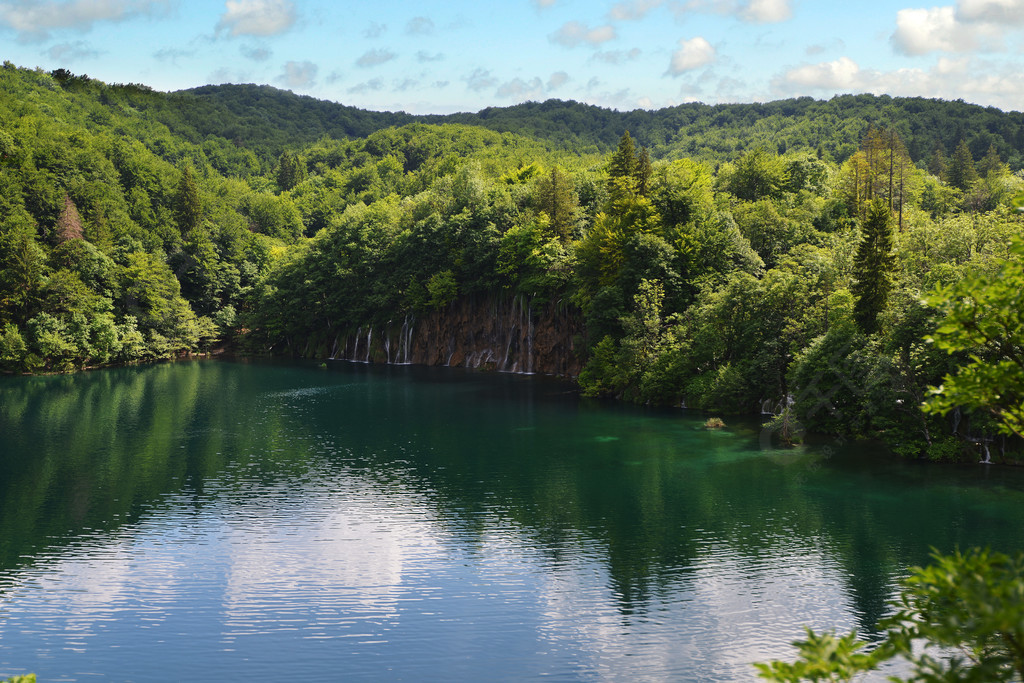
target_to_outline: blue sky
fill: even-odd
[[[261,83],[368,109],[428,113],[472,111],[530,100],[569,99],[622,110],[663,107],[690,101],[711,103],[765,101],[804,95],[825,99],[837,93],[869,93],[955,99],[1017,111],[1024,110],[1024,0],[958,0],[938,6],[913,0],[867,0],[838,3],[803,0],[510,0],[494,3],[466,0],[426,1],[225,0],[0,0],[0,43],[4,59],[24,67],[64,68],[112,83],[142,82],[159,90],[175,90],[213,83]]]

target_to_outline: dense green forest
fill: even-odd
[[[953,102],[860,95],[741,105],[686,105],[658,111],[616,112],[570,102],[531,103],[470,114],[425,117],[369,112],[259,86],[216,86],[169,94],[138,85],[110,85],[62,70],[51,73],[5,65],[0,71],[0,369],[12,372],[66,371],[87,366],[172,357],[226,343],[254,352],[301,353],[336,331],[441,309],[462,297],[501,296],[556,303],[583,320],[581,390],[586,394],[729,413],[770,413],[777,439],[795,441],[803,431],[884,438],[900,455],[938,459],[1009,458],[1019,446],[1021,408],[1020,323],[1022,217],[1012,205],[1024,186],[1024,115]]]

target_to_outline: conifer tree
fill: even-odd
[[[638,157],[634,173],[636,184],[637,194],[646,197],[650,193],[651,181],[653,171],[648,150],[646,147],[642,147]]]
[[[859,328],[867,335],[877,330],[877,317],[885,308],[893,285],[892,278],[895,264],[892,213],[884,199],[876,199],[871,202],[861,229],[862,235],[854,259],[854,281],[850,289],[855,297],[854,318]]]
[[[1009,174],[1009,168],[1002,161],[995,146],[991,144],[985,156],[975,167],[980,177],[999,176],[1004,176]]]
[[[187,162],[182,166],[175,204],[176,215],[181,233],[186,235],[201,225],[203,218],[202,205],[191,164]]]
[[[627,129],[623,134],[618,144],[617,150],[613,155],[609,163],[609,176],[611,180],[620,179],[631,179],[635,176],[637,165],[637,157],[634,142]]]
[[[276,178],[277,183],[282,191],[288,191],[298,184],[299,178],[299,170],[297,161],[285,150],[280,156]]]
[[[963,191],[967,191],[978,178],[978,174],[970,151],[965,141],[961,139],[953,154],[947,169],[946,181],[951,185]]]
[[[540,209],[548,214],[551,230],[564,242],[569,240],[571,230],[572,214],[578,203],[571,181],[558,167],[552,167],[550,173],[538,180],[537,189],[537,201]]]
[[[928,163],[928,171],[934,176],[938,178],[945,178],[946,176],[948,165],[944,149],[940,143],[934,151]]]

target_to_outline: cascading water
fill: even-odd
[[[579,362],[573,351],[574,340],[582,337],[584,332],[579,317],[574,311],[550,302],[539,308],[529,297],[517,295],[512,297],[464,297],[443,308],[428,311],[421,319],[407,313],[399,325],[397,320],[377,326],[359,326],[354,334],[342,334],[335,342],[331,357],[366,363],[441,365],[488,369],[501,372],[576,375],[579,369]]]
[[[527,374],[533,374],[534,370],[533,346],[534,336],[534,325],[532,313],[532,301],[528,304],[527,311],[527,322],[528,326],[527,341],[527,355],[526,359],[527,363]]]

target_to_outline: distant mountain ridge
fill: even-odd
[[[818,150],[840,161],[854,152],[868,125],[895,128],[904,139],[913,158],[919,162],[941,148],[947,155],[964,138],[976,158],[981,158],[991,146],[1016,171],[1024,166],[1024,114],[953,101],[868,95],[840,95],[826,101],[805,97],[763,103],[710,105],[692,102],[658,110],[616,111],[573,101],[551,100],[444,115],[414,115],[403,112],[376,112],[302,95],[264,85],[227,85],[198,87],[169,94],[168,102],[199,135],[213,135],[279,151],[311,142],[324,136],[362,138],[381,128],[415,123],[459,123],[535,137],[561,148],[603,153],[611,150],[626,129],[657,158],[691,156],[724,161],[758,145],[776,151],[805,148]]]

